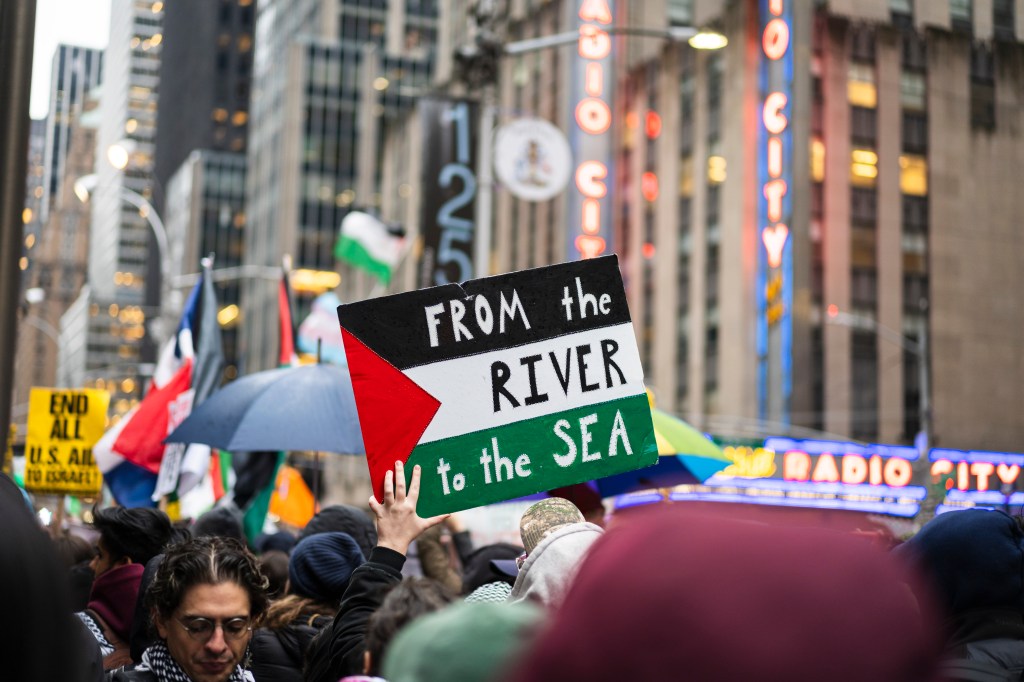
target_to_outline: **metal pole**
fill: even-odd
[[[919,446],[919,451],[922,458],[926,457],[931,444],[930,385],[929,358],[928,329],[927,316],[923,315],[918,343],[919,399],[921,442]]]
[[[21,274],[19,263],[22,251],[23,228],[22,215],[25,199],[28,151],[30,90],[36,9],[36,0],[0,0],[0,91],[4,98],[4,105],[0,107],[0,328],[6,331],[0,335],[0,435],[9,431],[17,334],[7,330],[16,330]]]
[[[474,254],[475,267],[474,278],[490,276],[490,261],[493,225],[492,227],[493,213],[492,209],[493,195],[493,171],[492,150],[496,113],[497,92],[494,83],[484,86],[481,97],[480,120],[479,132],[480,136],[477,176],[478,187],[476,213],[476,230]]]

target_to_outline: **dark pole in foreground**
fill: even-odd
[[[36,7],[36,0],[0,0],[0,97],[5,103],[0,109],[0,331],[0,433],[5,443],[10,423],[14,361],[17,339],[17,313],[21,274],[19,263],[22,252],[23,225],[22,216],[25,201],[29,124],[29,108]]]

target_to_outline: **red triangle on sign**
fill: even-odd
[[[406,462],[439,408],[441,403],[422,388],[343,328],[342,335],[350,372],[355,400],[374,494],[379,501],[383,500],[384,477],[388,470],[393,470],[396,461]]]

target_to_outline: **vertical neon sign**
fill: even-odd
[[[760,0],[760,36],[761,55],[759,72],[758,181],[758,231],[763,248],[758,251],[757,298],[758,406],[760,418],[789,423],[792,386],[792,251],[790,235],[792,168],[792,104],[793,52],[791,48],[792,0]]]
[[[574,125],[570,125],[573,151],[578,165],[575,174],[575,190],[569,193],[567,204],[569,219],[567,257],[571,260],[593,258],[609,250],[611,199],[606,185],[611,175],[611,139],[609,131],[612,123],[611,94],[612,82],[612,39],[605,29],[613,20],[613,0],[578,0],[577,20],[579,31],[577,54],[572,74]]]

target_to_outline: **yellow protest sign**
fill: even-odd
[[[25,449],[26,462],[25,489],[31,492],[49,494],[66,494],[82,496],[96,496],[101,492],[102,476],[92,457],[92,448],[104,433],[110,394],[103,390],[31,388]]]

